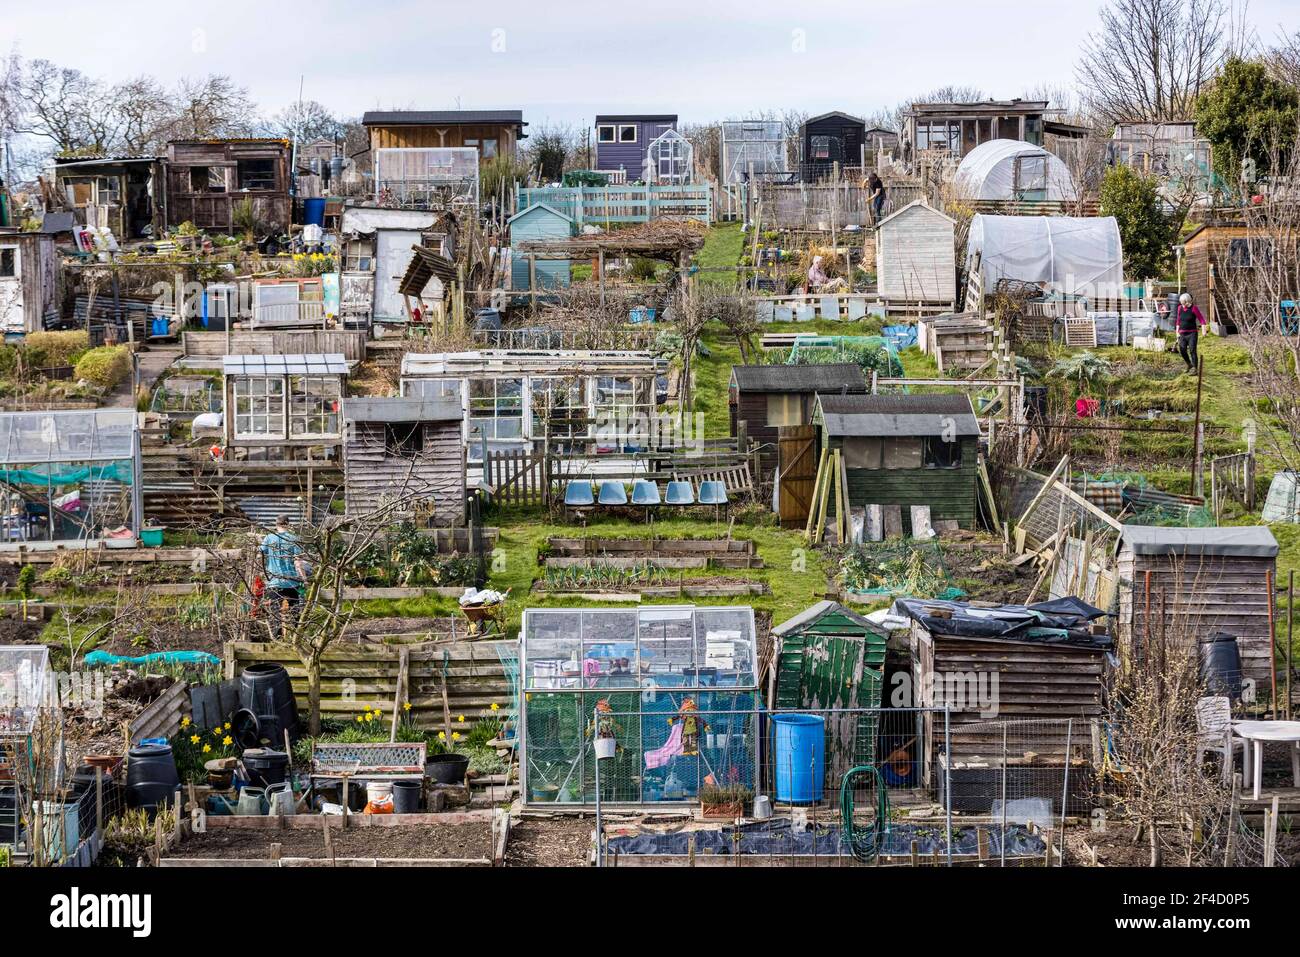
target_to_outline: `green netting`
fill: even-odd
[[[1124,518],[1124,524],[1137,525],[1182,527],[1212,527],[1217,524],[1211,511],[1208,506],[1187,506],[1171,504],[1167,505],[1154,505],[1135,512]]]
[[[918,543],[907,540],[895,540],[878,543],[865,543],[855,546],[846,553],[841,562],[841,572],[846,589],[854,593],[885,596],[894,595],[952,600],[963,597],[966,592],[953,585],[944,563],[938,542]]]
[[[786,364],[825,364],[847,362],[858,364],[866,373],[874,370],[886,376],[903,376],[903,367],[896,348],[889,339],[879,336],[801,336],[795,339]]]
[[[62,471],[55,471],[55,466],[14,469],[0,468],[0,482],[11,485],[70,485],[92,480],[110,480],[126,485],[133,485],[133,474],[132,463],[128,461],[117,461],[108,464],[67,468]]]

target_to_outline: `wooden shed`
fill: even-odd
[[[222,360],[223,384],[224,435],[228,458],[233,448],[241,457],[266,461],[337,461],[343,433],[340,408],[348,370],[347,360],[341,353],[310,355],[224,355]]]
[[[46,233],[0,231],[0,333],[18,335],[42,330],[59,317],[59,259],[53,235]]]
[[[817,392],[863,394],[868,388],[861,367],[853,363],[829,364],[733,366],[729,388],[730,432],[735,437],[743,429],[747,437],[760,445],[760,459],[765,470],[770,470],[777,463],[779,428],[808,425],[811,421]]]
[[[953,808],[973,813],[988,813],[1001,794],[1002,776],[1007,775],[1007,796],[1041,795],[1051,797],[1054,814],[1060,814],[1068,742],[1070,775],[1068,811],[1080,814],[1092,787],[1092,771],[1095,767],[1112,638],[1092,625],[1104,612],[1071,597],[1029,606],[987,606],[939,600],[901,599],[894,606],[911,620],[909,635],[915,704],[931,709],[948,708]],[[930,710],[924,714],[921,753],[924,778],[944,787],[944,715]]]
[[[519,244],[524,242],[568,239],[574,233],[574,219],[545,204],[535,203],[517,213],[508,220],[512,248],[511,267],[511,284],[513,290],[530,290],[534,276],[538,289],[567,288],[571,280],[570,261],[561,259],[536,259],[520,251]]]
[[[831,175],[837,163],[841,169],[846,166],[861,167],[864,161],[866,122],[862,119],[837,110],[807,119],[800,127],[802,162],[801,178],[805,182],[813,182]]]
[[[158,157],[117,157],[85,158],[55,158],[54,171],[57,191],[76,215],[79,225],[108,227],[119,241],[161,236],[163,231],[164,191],[163,162]]]
[[[1264,236],[1241,221],[1208,222],[1197,227],[1183,242],[1187,288],[1209,324],[1216,324],[1223,333],[1236,332],[1239,324],[1236,310],[1249,307],[1276,315],[1277,302],[1250,302],[1252,287],[1249,274],[1255,269],[1270,267],[1277,259],[1273,250],[1274,239]],[[1281,257],[1282,261],[1294,261],[1294,249]]]
[[[1195,528],[1127,525],[1122,528],[1117,560],[1120,589],[1118,632],[1120,650],[1126,660],[1139,665],[1144,659],[1144,648],[1163,629],[1166,638],[1193,641],[1218,631],[1236,635],[1245,678],[1254,680],[1266,696],[1273,669],[1272,627],[1275,620],[1273,603],[1278,545],[1271,531],[1265,526]]]
[[[877,228],[876,241],[877,288],[879,298],[886,301],[944,303],[950,308],[956,299],[955,221],[918,199],[882,220]]]
[[[344,418],[347,426],[343,452],[345,509],[349,516],[369,513],[403,499],[410,500],[410,507],[403,506],[398,514],[385,515],[390,521],[404,515],[429,519],[436,528],[464,524],[466,491],[464,449],[461,439],[462,408],[458,399],[406,397],[350,398],[344,402]]]
[[[238,207],[251,202],[253,215],[260,226],[257,232],[288,233],[291,219],[290,178],[290,142],[283,139],[229,139],[224,140],[174,141],[168,144],[166,164],[166,225],[172,229],[188,221],[203,230],[233,232],[239,228],[236,222]]]
[[[961,528],[973,528],[976,522],[977,470],[980,431],[968,396],[961,394],[822,395],[818,395],[813,424],[819,429],[823,449],[840,449],[846,468],[849,504],[853,507],[871,505],[902,506],[904,528],[910,532],[910,505],[929,506],[932,522],[953,521]]]
[[[830,712],[880,708],[887,633],[864,617],[833,601],[825,600],[772,629],[775,665],[768,675],[768,700],[770,709],[822,711],[827,724],[827,742],[832,746],[828,758],[828,780],[836,781],[853,766],[874,760],[876,723],[871,715],[869,727],[864,728],[862,713],[835,714]]]

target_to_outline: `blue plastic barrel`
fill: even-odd
[[[822,800],[823,794],[824,764],[824,719],[818,716],[802,714],[779,714],[772,717],[775,728],[776,800],[780,802],[799,804]]]
[[[325,198],[321,197],[304,199],[304,219],[306,225],[314,225],[323,226],[326,204]]]

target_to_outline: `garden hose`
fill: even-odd
[[[840,805],[843,833],[856,860],[867,862],[874,860],[880,852],[883,837],[890,832],[890,806],[888,792],[879,769],[873,764],[854,766],[843,777],[841,786]],[[861,828],[855,825],[854,814],[855,809],[854,790],[859,778],[873,778],[876,790],[876,818],[869,827]]]

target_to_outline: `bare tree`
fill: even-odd
[[[238,85],[227,75],[212,74],[201,78],[184,78],[178,84],[173,100],[175,118],[169,133],[169,139],[199,139],[250,134],[254,130],[255,108],[245,88]]]
[[[1195,98],[1210,81],[1232,44],[1232,25],[1224,0],[1111,0],[1101,11],[1101,28],[1085,40],[1076,75],[1087,109],[1109,123],[1178,121],[1189,119]]]
[[[130,155],[144,155],[161,152],[165,146],[166,133],[173,117],[170,93],[154,78],[146,74],[113,86],[109,96],[110,108],[118,117],[114,148]]]
[[[779,117],[782,125],[782,132],[786,147],[788,169],[798,169],[802,159],[802,127],[810,116],[805,110],[784,110]]]
[[[1276,46],[1269,50],[1265,60],[1273,72],[1278,78],[1300,89],[1300,30],[1290,35],[1283,35]]]
[[[14,111],[13,132],[48,141],[56,151],[66,153],[104,151],[110,144],[115,123],[107,106],[107,92],[100,82],[76,69],[60,67],[48,60],[38,59],[25,63],[13,82],[17,100],[10,103]]]
[[[260,131],[267,136],[291,139],[296,135],[300,143],[323,139],[333,139],[343,136],[343,123],[334,116],[327,107],[315,100],[305,100],[300,103],[296,101],[270,117],[261,124]]]

